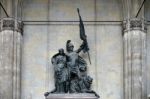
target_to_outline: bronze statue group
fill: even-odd
[[[89,54],[89,49],[87,41],[87,37],[85,33],[84,25],[79,12],[79,9],[77,9],[80,21],[79,27],[80,29],[80,38],[83,42],[79,48],[79,49],[74,51],[74,46],[71,41],[72,40],[68,40],[66,43],[66,52],[68,53],[64,53],[64,49],[59,49],[58,53],[53,56],[51,60],[52,63],[54,67],[54,71],[55,85],[55,89],[50,92],[46,92],[45,95],[46,96],[47,96],[51,93],[91,93],[95,94],[95,96],[99,97],[99,96],[95,91],[91,90],[91,86],[93,79],[89,76],[87,74],[87,64],[85,60],[80,56],[79,55],[79,54],[82,50],[85,54],[86,51],[88,54],[90,64],[91,62]]]
[[[54,67],[54,71],[55,85],[55,89],[50,92],[46,92],[45,95],[46,96],[47,96],[51,93],[85,93],[92,93],[99,97],[99,96],[95,91],[91,90],[91,86],[92,82],[93,79],[89,76],[87,74],[87,64],[85,60],[81,57],[80,58],[79,54],[84,48],[86,43],[84,41],[83,43],[78,50],[74,51],[74,46],[71,42],[71,40],[68,40],[66,44],[66,49],[67,53],[64,53],[64,49],[59,49],[59,52],[52,57],[51,61]]]

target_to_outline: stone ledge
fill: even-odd
[[[45,98],[48,99],[98,99],[94,94],[90,94],[84,93],[85,94],[81,93],[83,94],[50,94]]]

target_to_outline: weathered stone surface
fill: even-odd
[[[0,23],[1,23],[0,27],[0,31],[9,30],[15,31],[22,34],[23,30],[22,32],[23,29],[22,28],[23,25],[21,21],[13,19],[14,18],[4,18],[0,20],[1,22]]]
[[[131,20],[127,20],[125,29],[124,30],[123,40],[124,42],[124,93],[125,91],[124,95],[125,99],[146,99],[146,71],[145,73],[146,69],[146,31],[143,25],[142,25],[144,21],[138,19],[134,20],[136,19]]]
[[[50,95],[45,98],[47,99],[99,99],[93,94],[89,94],[86,93],[82,94],[48,94]]]
[[[68,38],[72,37],[73,41],[77,41],[80,39],[76,38],[78,34],[78,25],[73,25],[79,23],[75,22],[42,22],[44,23],[36,22],[38,23],[30,22],[31,23],[25,22],[24,35],[23,55],[22,60],[22,99],[44,99],[43,92],[49,89],[53,89],[54,84],[53,81],[53,70],[52,66],[48,63],[48,59],[53,55],[59,46],[65,47],[63,42],[65,42]],[[100,92],[103,99],[123,99],[123,70],[122,59],[123,55],[122,38],[122,25],[112,22],[95,22],[98,24],[94,26],[94,22],[86,22],[86,32],[92,37],[88,39],[90,43],[89,46],[91,47],[95,47],[93,51],[90,52],[92,63],[92,65],[88,67],[90,75],[95,79],[92,86],[99,94]],[[129,8],[130,2],[131,0],[19,0],[20,1],[17,7],[22,13],[21,19],[26,20],[38,20],[36,21],[45,20],[59,20],[64,21],[73,20],[77,20],[77,15],[73,12],[76,12],[76,7],[81,8],[84,14],[84,19],[88,21],[95,20],[95,18],[100,21],[105,21],[118,20],[122,21],[124,16],[129,17],[130,12],[133,8]],[[147,72],[147,90],[149,94],[150,92],[150,42],[150,24],[148,24],[148,30],[146,38],[147,38],[147,67],[148,65]],[[144,16],[146,20],[150,20],[150,0],[146,0],[146,1],[143,7],[145,11],[145,16]],[[1,0],[1,2],[4,6],[11,18],[10,10],[15,10],[7,6],[7,3],[12,6],[11,2],[16,3],[17,0]],[[6,17],[4,11],[0,8],[0,18]],[[132,0],[135,5],[142,4],[136,2],[144,0]],[[122,4],[126,4],[127,2],[129,5],[123,7],[126,9],[122,9]],[[137,13],[138,6],[133,9]],[[75,43],[77,48],[80,43]],[[62,35],[57,38],[54,37],[58,35]],[[124,15],[121,14],[126,11]],[[94,3],[96,1],[96,7]],[[0,77],[1,80],[4,77]],[[4,72],[0,72],[2,74]],[[51,73],[51,75],[48,74]],[[49,87],[46,86],[49,85]]]
[[[21,54],[22,36],[20,31],[19,33],[19,28],[15,26],[15,22],[17,26],[17,20],[16,20],[12,18],[6,18],[1,20],[1,24],[0,39],[0,99],[20,99],[20,94],[21,88],[20,84],[21,66]],[[18,26],[21,27],[23,26]]]
[[[148,26],[147,37],[147,58],[146,56],[147,62],[147,92],[150,96],[150,65],[149,67],[150,61],[150,42],[149,44],[150,40],[150,25]]]

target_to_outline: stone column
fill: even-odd
[[[146,89],[146,53],[146,32],[145,21],[141,19],[133,18],[134,19],[125,20],[123,23],[123,34],[124,52],[124,99],[146,99],[147,94]]]
[[[15,19],[11,18],[4,18],[0,20],[0,99],[20,99],[20,82],[21,58],[21,54],[22,36],[22,23]]]

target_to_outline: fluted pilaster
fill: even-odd
[[[20,78],[21,70],[20,72],[21,64],[21,54],[22,36],[22,23],[15,19],[11,18],[4,18],[0,20],[0,99],[20,99]]]
[[[123,23],[123,34],[124,52],[124,99],[146,99],[147,94],[146,89],[146,53],[146,30],[145,21],[141,19],[133,18],[134,19],[125,20]]]

